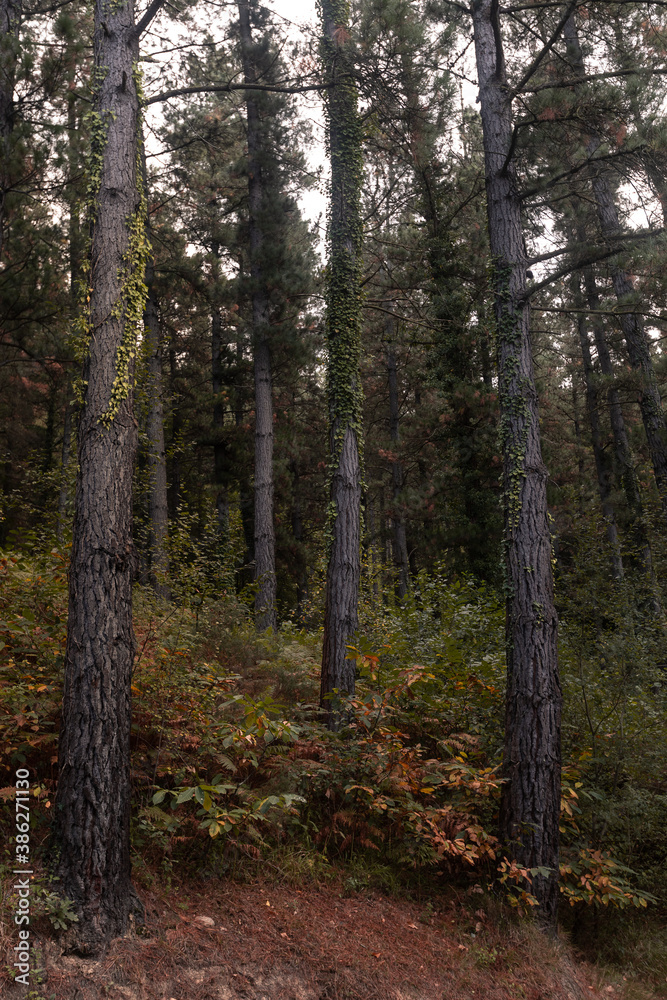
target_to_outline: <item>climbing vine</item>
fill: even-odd
[[[331,427],[331,453],[329,467],[329,485],[339,466],[345,435],[349,427],[354,432],[361,462],[363,458],[362,393],[360,373],[361,339],[361,318],[362,228],[360,206],[363,171],[362,148],[362,123],[359,115],[356,82],[345,71],[342,49],[348,38],[349,0],[321,0],[319,6],[323,27],[321,54],[326,78],[334,83],[327,93],[325,104],[327,141],[331,162],[330,206],[327,232],[328,264],[326,271],[326,329],[328,352],[327,382]],[[328,507],[327,538],[331,541],[337,509],[333,501]]]
[[[131,384],[131,370],[136,351],[147,293],[145,270],[151,250],[147,235],[147,196],[142,178],[142,109],[144,102],[141,73],[135,63],[132,74],[138,98],[136,178],[137,204],[128,221],[128,244],[118,276],[121,290],[109,317],[121,321],[123,328],[122,338],[116,352],[115,373],[108,404],[98,421],[105,427],[110,427],[122,403],[129,395]],[[83,364],[88,356],[93,327],[91,311],[91,257],[92,235],[97,219],[102,174],[110,124],[114,113],[107,109],[96,110],[101,87],[106,78],[108,71],[106,67],[95,67],[92,78],[92,107],[84,122],[91,140],[86,163],[87,178],[84,207],[89,226],[83,256],[84,262],[78,284],[77,294],[79,306],[74,324],[72,340],[77,359]],[[81,378],[75,388],[80,403],[83,403],[85,381]]]
[[[521,511],[521,492],[526,475],[525,470],[526,447],[531,423],[531,413],[525,397],[531,390],[530,380],[519,374],[520,366],[521,332],[510,289],[511,268],[505,263],[494,261],[493,268],[494,283],[496,290],[496,332],[499,376],[500,428],[501,447],[505,458],[504,487],[504,500],[506,515],[507,545],[513,530],[518,525]]]
[[[128,248],[123,258],[123,266],[119,274],[121,290],[111,315],[123,322],[123,335],[116,354],[116,372],[107,409],[100,418],[102,425],[109,427],[117,415],[121,404],[129,395],[131,388],[131,376],[132,364],[136,354],[138,338],[148,291],[145,281],[145,272],[151,249],[147,234],[147,195],[143,178],[141,153],[143,145],[142,127],[144,99],[141,72],[136,63],[133,66],[133,75],[138,99],[136,172],[137,206],[128,222],[129,234]]]
[[[91,77],[91,107],[83,117],[83,128],[90,138],[85,165],[86,185],[83,203],[84,213],[88,223],[88,231],[82,250],[82,264],[77,282],[76,292],[78,307],[74,321],[71,340],[77,360],[82,364],[87,359],[92,328],[91,309],[91,254],[92,232],[96,221],[104,158],[111,115],[111,111],[99,111],[94,108],[108,71],[106,67],[94,67]],[[74,389],[80,405],[83,401],[84,381],[80,376],[75,382]]]

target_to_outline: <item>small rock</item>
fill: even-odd
[[[211,918],[207,916],[203,915],[199,915],[195,917],[195,922],[196,922],[203,926],[210,927],[215,927],[215,921]]]

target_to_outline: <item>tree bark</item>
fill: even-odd
[[[618,258],[612,258],[610,266],[614,291],[620,307],[619,320],[625,341],[630,362],[638,378],[639,403],[657,488],[664,515],[667,519],[667,427],[642,316],[630,309],[636,301],[636,295],[629,273],[619,265]],[[611,240],[617,239],[622,229],[608,176],[599,165],[590,179],[602,237]],[[565,23],[564,34],[568,47],[568,54],[574,75],[584,81],[586,76],[585,65],[574,14]],[[588,144],[589,156],[600,144],[600,137],[593,131]]]
[[[140,120],[135,74],[138,52],[132,0],[122,5],[96,0],[94,28],[94,97],[91,120],[92,150],[90,183],[98,192],[91,210],[89,274],[90,302],[84,321],[90,338],[84,368],[84,395],[78,434],[79,464],[69,590],[69,613],[59,757],[59,779],[54,813],[56,865],[63,894],[72,899],[80,919],[73,932],[79,952],[94,953],[126,929],[134,898],[130,877],[130,684],[135,645],[132,623],[132,584],[134,561],[132,538],[132,475],[137,435],[132,403],[132,357],[141,315],[145,258],[134,239],[144,235],[145,203],[138,186],[137,167]]]
[[[11,184],[11,140],[15,124],[14,87],[15,83],[19,25],[22,7],[20,0],[0,0],[0,260],[2,259],[4,244],[4,231],[6,219],[6,196]]]
[[[611,268],[613,286],[620,307],[619,320],[624,337],[630,362],[638,377],[639,403],[657,488],[665,517],[667,517],[667,427],[642,316],[629,310],[636,301],[636,296],[630,276],[617,262],[612,261]],[[609,238],[618,236],[621,230],[617,209],[606,177],[600,171],[593,177],[592,184],[602,235]]]
[[[75,178],[79,169],[79,158],[75,139],[77,132],[77,123],[75,85],[75,59],[72,58],[69,75],[67,102],[68,142],[68,181],[66,189],[66,195],[68,210],[68,230],[70,285],[70,301],[73,320],[78,308],[78,284],[80,276],[81,232],[78,202],[75,187]],[[73,393],[72,375],[68,375],[66,383],[66,401],[63,428],[63,438],[61,456],[61,467],[56,536],[59,542],[63,540],[68,500],[68,472],[71,453],[72,424],[76,411],[76,403],[72,397]]]
[[[292,477],[292,493],[291,516],[292,532],[295,550],[294,571],[296,579],[296,593],[297,597],[296,620],[303,627],[305,623],[305,607],[309,597],[308,578],[308,572],[305,548],[300,495],[299,494],[299,483],[300,479],[298,465],[294,458],[290,462],[290,470]]]
[[[181,469],[180,456],[182,421],[181,410],[177,386],[178,376],[177,349],[174,336],[169,345],[169,374],[171,419],[170,470],[168,490],[168,515],[173,521],[177,518],[182,500],[181,489]]]
[[[328,148],[331,164],[331,195],[328,232],[329,251],[326,297],[327,377],[330,437],[330,498],[328,524],[329,554],[327,572],[320,699],[330,729],[335,730],[341,723],[340,695],[355,693],[355,662],[347,658],[348,644],[357,627],[360,568],[361,443],[362,431],[360,365],[361,283],[361,239],[360,194],[362,174],[361,131],[355,82],[345,75],[345,46],[349,33],[349,4],[343,0],[322,0],[322,52],[325,75],[333,84],[326,96]]]
[[[586,405],[598,484],[598,490],[609,543],[613,579],[622,581],[624,573],[614,507],[611,499],[612,491],[612,469],[605,455],[600,424],[598,387],[591,353],[586,316],[582,312],[578,319],[578,333],[582,357],[582,363],[586,395]],[[584,303],[580,285],[580,277],[576,275],[572,277],[573,300],[580,309]]]
[[[263,257],[265,239],[262,223],[266,194],[263,181],[261,160],[262,148],[262,126],[257,102],[250,91],[246,91],[248,152],[248,174],[251,294],[254,348],[255,418],[255,481],[254,485],[255,511],[255,578],[257,589],[255,600],[255,621],[258,631],[277,628],[275,559],[275,536],[273,516],[274,485],[273,474],[273,411],[271,361],[269,338],[269,299]],[[257,76],[247,0],[241,0],[238,4],[244,79],[247,84],[256,82]]]
[[[144,313],[144,331],[147,362],[147,384],[148,406],[147,426],[148,448],[147,458],[149,491],[148,500],[149,523],[150,583],[156,595],[165,600],[169,600],[171,596],[167,579],[169,567],[168,548],[168,509],[166,456],[164,430],[163,391],[163,342],[155,283],[154,267],[151,259],[146,266],[146,283],[148,292]]]
[[[633,457],[625,425],[619,391],[616,384],[616,376],[603,323],[598,314],[602,306],[593,271],[591,267],[584,269],[584,286],[588,305],[591,310],[593,334],[601,373],[608,385],[607,398],[612,433],[616,476],[623,490],[629,514],[635,549],[634,557],[638,565],[648,576],[652,577],[652,557],[647,533],[640,487],[636,474]]]
[[[496,0],[473,0],[474,35],[484,142],[488,224],[494,277],[498,376],[503,462],[504,508],[504,544],[507,595],[506,612],[507,684],[503,788],[500,815],[500,833],[511,855],[525,868],[546,867],[552,874],[534,876],[531,889],[539,904],[539,917],[548,928],[555,927],[558,892],[559,852],[561,694],[557,657],[557,618],[554,603],[546,488],[547,474],[541,455],[537,392],[535,388],[529,326],[529,309],[526,299],[526,259],[514,164],[511,156],[513,127],[511,97],[506,81],[498,6]]]
[[[402,600],[408,593],[410,581],[408,552],[406,534],[405,517],[401,508],[401,496],[403,488],[403,467],[396,453],[392,461],[393,527],[393,559],[397,574],[396,595]],[[387,342],[387,362],[390,420],[390,437],[394,451],[398,450],[400,443],[400,424],[396,357],[392,341],[395,333],[396,319],[387,315],[385,327]]]
[[[68,378],[67,387],[67,398],[66,402],[63,429],[63,438],[61,456],[61,465],[56,532],[56,538],[60,543],[63,539],[67,511],[68,491],[67,476],[70,458],[72,433],[72,419],[74,411],[74,404],[70,398],[71,392],[71,386]]]
[[[224,407],[222,399],[223,381],[223,360],[222,315],[219,307],[214,303],[211,319],[212,373],[212,386],[214,398],[213,409],[214,449],[214,478],[217,490],[216,495],[216,509],[219,535],[225,544],[227,540],[229,531],[229,507],[227,483],[228,456],[223,437],[224,431]]]

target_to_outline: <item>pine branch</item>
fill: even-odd
[[[571,0],[565,12],[556,26],[549,40],[535,57],[519,82],[512,90],[512,95],[515,96],[522,92],[525,86],[535,73],[560,36],[564,28],[567,21],[577,6],[578,0]]]
[[[523,304],[537,292],[560,278],[568,275],[574,271],[581,270],[589,266],[618,255],[624,247],[616,246],[610,248],[603,249],[599,246],[594,254],[569,262],[529,288],[519,301]],[[646,231],[636,234],[626,234],[618,239],[618,243],[625,242],[630,243],[664,234],[665,230],[662,228],[650,231]],[[556,254],[545,255],[544,259],[555,256]],[[538,260],[542,258],[534,258]]]
[[[186,87],[173,89],[146,99],[145,106],[165,101],[177,97],[195,94],[230,93],[236,91],[261,91],[273,93],[281,93],[292,94],[327,90],[332,87],[333,83],[294,86],[290,87],[282,87],[274,85],[235,83],[230,82],[222,85],[209,85],[198,87]]]
[[[599,162],[615,159],[621,157],[627,157],[643,151],[646,147],[643,143],[629,150],[620,150],[584,160],[565,171],[562,172],[549,179],[541,186],[536,185],[522,192],[518,192],[518,199],[523,200],[537,194],[541,194],[549,190],[553,187],[560,181],[574,175],[586,167]]]
[[[557,81],[525,89],[523,93],[536,93],[547,90],[580,87],[585,84],[596,81],[645,74],[652,74],[663,75],[667,74],[667,67],[637,67],[629,69],[614,71],[607,71],[569,79]]]

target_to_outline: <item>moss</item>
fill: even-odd
[[[363,130],[358,108],[356,82],[345,71],[342,48],[347,34],[350,6],[347,0],[322,0],[319,7],[325,29],[321,45],[321,55],[326,77],[335,81],[335,86],[328,91],[325,103],[327,143],[330,151],[332,174],[327,238],[329,262],[325,273],[327,310],[326,327],[328,354],[327,382],[332,436],[329,469],[329,486],[339,465],[344,438],[348,428],[354,430],[361,462],[363,458],[362,390],[360,372],[362,300],[361,286],[362,264],[362,229],[360,205],[363,174],[362,142]],[[326,534],[330,543],[337,514],[336,503],[329,503]],[[326,24],[332,20],[335,26],[335,38],[327,37]]]

